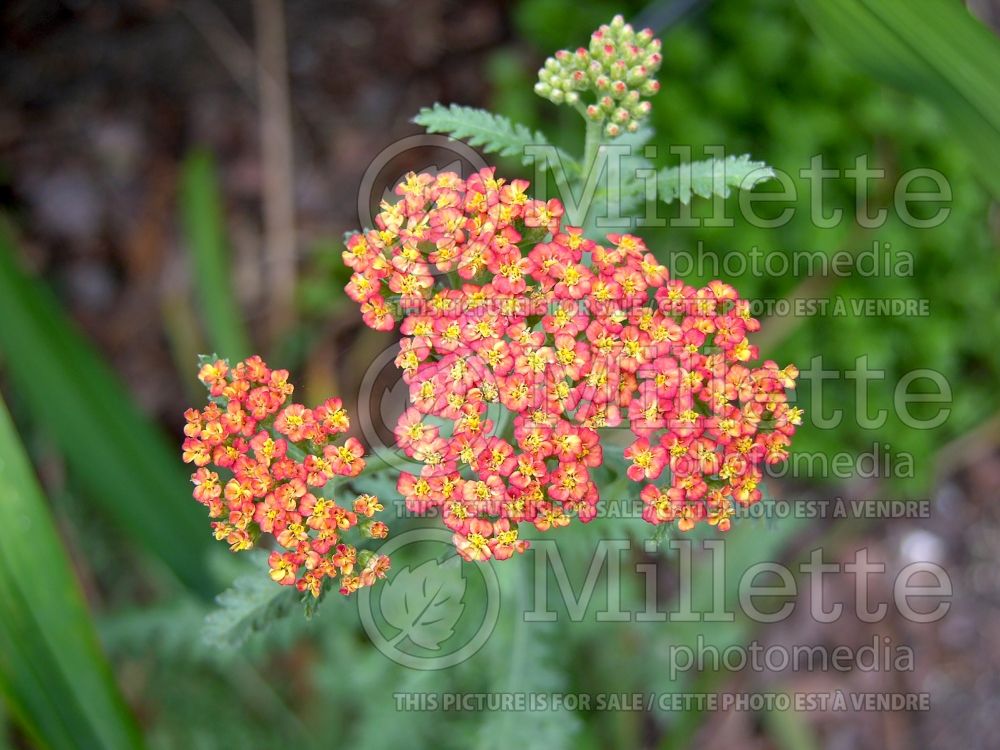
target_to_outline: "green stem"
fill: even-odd
[[[358,476],[359,477],[372,474],[385,469],[395,470],[396,468],[391,462],[380,456],[375,452],[365,456],[366,466]]]
[[[586,124],[583,165],[581,180],[586,180],[596,161],[602,137],[604,122],[599,120],[597,121],[587,118]]]

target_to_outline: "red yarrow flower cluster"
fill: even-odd
[[[438,510],[466,560],[504,559],[527,546],[518,536],[518,524],[528,521],[541,531],[595,518],[600,495],[593,473],[606,462],[601,434],[627,425],[634,439],[623,452],[629,479],[643,484],[644,519],[654,524],[675,522],[684,531],[702,520],[726,530],[735,504],[748,505],[760,500],[761,464],[782,462],[802,412],[787,401],[798,370],[768,361],[752,367],[758,352],[746,337],[760,326],[732,287],[718,280],[698,289],[673,279],[637,236],[611,233],[603,244],[585,238],[581,228],[562,225],[562,204],[529,199],[525,180],[504,181],[486,168],[464,181],[454,173],[410,175],[397,188],[399,202],[382,204],[375,229],[350,237],[343,260],[355,271],[346,292],[359,303],[366,324],[383,331],[396,326],[393,303],[400,309],[402,342],[396,361],[410,390],[411,407],[401,416],[395,433],[401,450],[423,466],[417,474],[402,473],[398,487],[411,511]]]
[[[333,438],[349,430],[349,418],[339,398],[331,398],[315,409],[287,401],[294,391],[286,370],[271,369],[256,355],[232,367],[224,360],[204,362],[198,376],[209,390],[210,400],[206,408],[187,410],[182,460],[198,467],[192,477],[195,499],[208,508],[215,537],[228,543],[233,551],[247,550],[258,544],[262,535],[271,535],[277,544],[268,559],[271,579],[318,597],[328,583],[339,577],[339,593],[349,594],[386,576],[390,559],[356,547],[366,539],[387,537],[388,527],[373,517],[384,508],[372,495],[359,495],[349,509],[332,500],[332,490],[339,477],[355,477],[365,468],[364,449],[355,437],[336,444]]]

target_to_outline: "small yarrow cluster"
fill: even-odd
[[[787,390],[794,387],[797,368],[749,364],[758,354],[746,336],[760,327],[732,287],[718,280],[698,289],[673,279],[637,236],[611,233],[602,244],[586,238],[581,228],[562,225],[562,204],[528,199],[524,180],[505,181],[486,168],[464,180],[453,173],[410,175],[397,187],[398,203],[384,202],[374,229],[350,237],[343,259],[355,271],[347,291],[360,304],[366,323],[381,330],[392,329],[400,317],[403,337],[396,363],[409,387],[410,403],[394,430],[400,449],[421,468],[401,475],[397,488],[413,512],[440,514],[466,560],[505,559],[525,549],[518,525],[526,522],[543,531],[595,518],[600,495],[594,472],[606,462],[601,431],[627,425],[634,438],[623,453],[628,478],[642,484],[643,517],[652,524],[673,523],[687,531],[701,520],[727,530],[735,504],[748,505],[760,500],[761,464],[782,462],[802,411],[788,403]]]
[[[635,132],[650,113],[651,105],[648,99],[659,91],[660,86],[655,76],[662,62],[660,39],[654,39],[652,30],[635,31],[620,15],[593,33],[588,48],[581,47],[575,51],[562,50],[547,59],[540,71],[535,93],[557,104],[567,104],[580,108],[589,120],[603,123],[606,136],[615,137],[625,132]],[[593,93],[594,101],[583,101],[582,93]]]
[[[286,370],[271,370],[257,355],[232,367],[224,360],[204,361],[198,375],[210,394],[206,408],[187,410],[182,460],[197,467],[192,477],[195,499],[208,508],[215,537],[228,543],[233,551],[247,550],[259,544],[263,535],[273,536],[275,546],[268,559],[271,580],[317,597],[337,578],[340,593],[349,594],[384,577],[389,568],[389,558],[357,547],[367,540],[387,537],[387,524],[373,518],[384,506],[372,495],[359,495],[348,508],[331,499],[338,481],[357,476],[365,468],[364,449],[355,437],[336,443],[333,439],[349,430],[349,418],[339,398],[331,398],[313,410],[288,401],[294,390]]]

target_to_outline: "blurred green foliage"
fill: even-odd
[[[936,104],[954,132],[974,156],[974,165],[983,181],[990,186],[994,195],[1000,195],[1000,78],[995,74],[1000,67],[1000,47],[993,32],[973,17],[963,3],[925,3],[914,13],[914,5],[896,0],[845,0],[814,2],[800,0],[800,7],[811,21],[818,35],[842,55],[843,59],[900,89],[917,94]]]

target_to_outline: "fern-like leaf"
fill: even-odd
[[[501,156],[516,157],[527,167],[539,159],[552,166],[558,158],[564,167],[578,167],[575,161],[563,151],[552,146],[540,131],[533,131],[525,125],[512,122],[509,118],[480,109],[453,104],[449,106],[437,103],[430,107],[422,108],[412,121],[422,126],[430,133],[446,134],[453,138],[463,140],[486,153],[495,153]],[[524,150],[528,146],[547,146],[540,154],[528,153]]]
[[[724,159],[713,159],[689,163],[663,169],[657,174],[658,198],[667,204],[679,199],[683,204],[689,204],[692,195],[708,198],[717,195],[728,198],[732,188],[748,190],[757,184],[775,177],[774,170],[764,162],[751,160],[749,155],[745,154],[741,156],[729,156]]]
[[[203,639],[208,645],[219,648],[234,648],[240,646],[254,633],[266,629],[271,623],[289,614],[302,597],[295,588],[278,586],[264,573],[256,572],[236,579],[232,587],[223,592],[215,599],[220,607],[206,616],[202,632]]]

